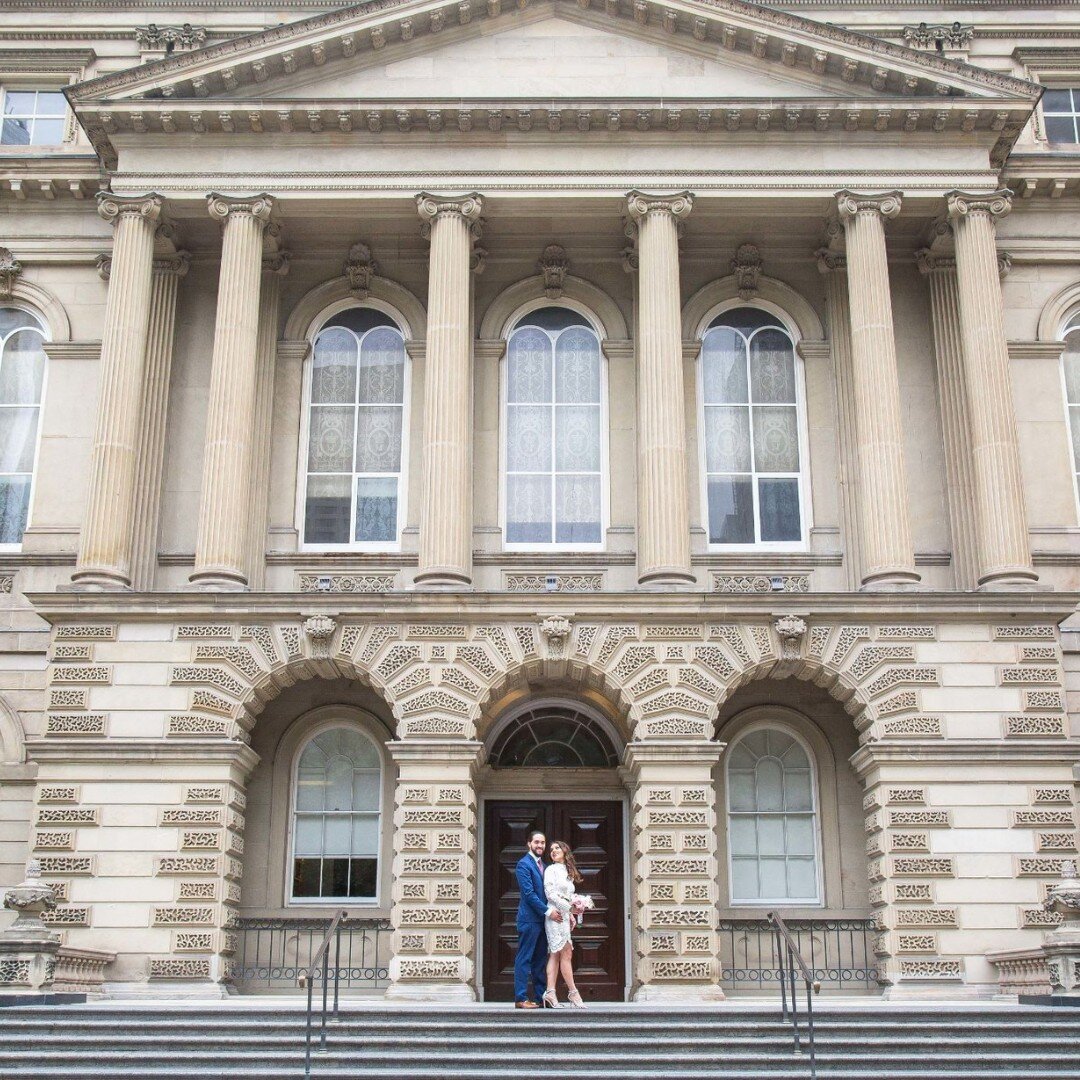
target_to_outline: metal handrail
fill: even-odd
[[[815,980],[784,920],[777,912],[768,912],[768,921],[774,930],[782,1004],[782,1017],[785,1022],[790,1018],[793,1030],[794,1050],[797,1055],[802,1053],[796,994],[796,967],[803,978],[806,996],[807,1034],[811,1080],[816,1080],[816,1069],[812,996],[820,991],[820,982]],[[788,1005],[786,982],[790,982],[790,1011]]]
[[[313,1010],[313,986],[320,960],[322,969],[322,999],[319,1054],[327,1054],[326,1037],[328,993],[328,957],[331,938],[335,939],[334,986],[332,1023],[338,1023],[341,926],[348,918],[347,910],[341,908],[334,915],[306,971],[299,973],[298,982],[301,988],[306,987],[307,993],[305,1046],[305,1080],[309,1080],[311,1073]]]

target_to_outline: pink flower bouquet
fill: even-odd
[[[595,905],[591,896],[583,894],[575,894],[571,900],[571,910],[572,925],[576,927],[583,922],[583,915],[585,911],[594,909]]]

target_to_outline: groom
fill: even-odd
[[[561,922],[563,917],[559,911],[549,909],[544,890],[544,869],[543,856],[546,846],[546,836],[541,832],[535,831],[530,834],[526,852],[516,865],[516,876],[520,891],[520,897],[516,926],[519,936],[515,962],[515,1008],[534,1009],[540,1006],[528,997],[529,976],[531,972],[534,996],[540,999],[546,988],[546,968],[548,953],[544,920],[550,911],[553,921]]]

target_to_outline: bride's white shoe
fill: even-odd
[[[579,992],[576,989],[568,993],[568,1000],[571,1006],[575,1008],[585,1009],[587,1007],[584,1003]]]
[[[541,1008],[561,1008],[560,1004],[557,999],[556,991],[550,990],[544,993],[541,1000]]]

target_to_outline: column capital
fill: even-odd
[[[984,193],[972,193],[955,190],[946,193],[948,217],[954,221],[975,214],[983,214],[993,218],[1004,217],[1011,209],[1013,192],[1008,189],[1000,189],[994,192]]]
[[[290,252],[277,251],[268,254],[264,254],[262,258],[262,270],[264,274],[276,275],[283,277],[288,274],[290,266]]]
[[[168,256],[154,259],[152,266],[152,271],[155,276],[172,276],[180,279],[187,274],[190,267],[191,255],[184,250]]]
[[[470,223],[473,239],[479,239],[483,204],[483,198],[479,193],[473,192],[458,196],[441,196],[422,191],[416,197],[417,211],[425,226],[429,226],[437,218],[444,215],[459,215]]]
[[[122,217],[128,216],[141,218],[156,223],[161,217],[164,201],[160,195],[150,194],[138,196],[120,196],[105,191],[97,194],[97,207],[99,215],[109,223],[114,224]]]
[[[212,192],[207,195],[208,211],[210,216],[221,222],[225,222],[232,214],[249,214],[264,226],[268,223],[274,204],[273,197],[265,193],[249,197],[231,197]]]
[[[685,219],[692,210],[694,197],[689,190],[671,194],[651,195],[634,189],[627,196],[627,213],[635,223],[650,213],[662,213],[669,214],[677,220]]]
[[[842,252],[835,251],[825,247],[819,249],[814,253],[820,273],[825,274],[847,271],[847,262],[846,255]]]
[[[873,213],[885,218],[893,218],[899,214],[902,202],[902,192],[896,190],[882,193],[859,193],[844,189],[836,194],[838,212],[842,220],[848,220],[860,213]]]
[[[951,253],[938,253],[928,248],[922,248],[914,254],[920,274],[929,275],[935,273],[955,272],[956,268],[955,256]]]

